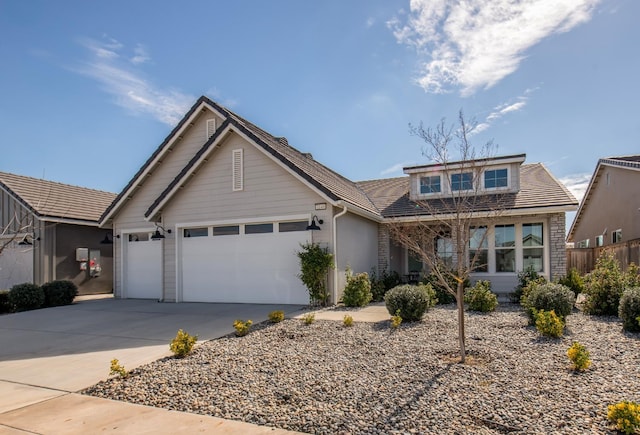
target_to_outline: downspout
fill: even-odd
[[[339,213],[333,216],[332,235],[333,241],[332,239],[334,254],[334,272],[333,276],[334,280],[333,293],[333,303],[337,304],[338,275],[337,246],[337,219],[347,213],[347,206],[342,203],[342,201],[338,201],[337,205],[343,205],[343,210]]]

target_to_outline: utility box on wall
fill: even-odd
[[[80,247],[82,248],[76,248],[76,261],[81,262],[85,262],[88,260],[89,256],[89,250],[88,248],[84,248]]]

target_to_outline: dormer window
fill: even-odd
[[[484,171],[484,185],[485,189],[493,189],[497,188],[508,187],[508,171],[505,167],[501,169],[489,170]]]
[[[439,193],[441,192],[441,186],[440,175],[436,176],[426,176],[420,177],[420,194],[424,194]]]
[[[473,186],[473,176],[472,172],[465,172],[463,173],[451,174],[451,190],[453,191],[472,190]]]

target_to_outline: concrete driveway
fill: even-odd
[[[266,320],[268,313],[277,309],[283,310],[288,317],[297,314],[301,306],[279,305],[181,303],[160,303],[148,300],[124,300],[109,298],[94,299],[90,297],[68,306],[37,310],[0,316],[0,429],[11,411],[81,390],[107,378],[111,359],[117,358],[128,370],[169,355],[169,343],[179,329],[183,329],[193,335],[198,335],[200,342],[220,337],[234,331],[232,324],[235,319],[252,319],[255,323]]]

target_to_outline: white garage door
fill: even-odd
[[[6,247],[0,255],[0,289],[10,289],[13,285],[28,282],[33,282],[33,246],[26,245],[24,246],[13,243]]]
[[[159,240],[151,240],[148,233],[136,233],[125,236],[124,259],[124,294],[126,298],[153,299],[162,299],[162,270],[161,266],[162,256],[162,242]]]
[[[297,276],[299,272],[299,262],[296,252],[300,250],[300,244],[309,241],[310,232],[306,231],[307,221],[274,222],[245,225],[227,225],[186,229],[182,231],[182,256],[181,260],[183,301],[202,302],[259,303],[307,304],[309,300],[308,291]]]

